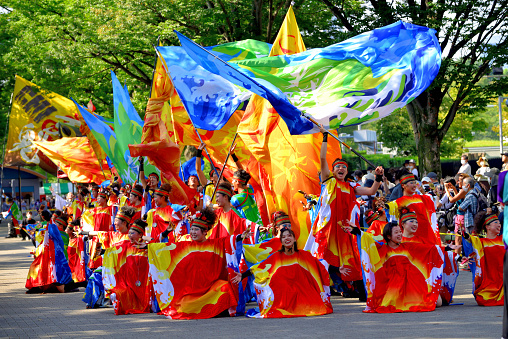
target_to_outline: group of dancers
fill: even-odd
[[[383,183],[384,168],[375,168],[375,182],[368,188],[348,179],[348,163],[338,158],[329,166],[326,159],[328,133],[322,129],[321,166],[322,189],[319,196],[306,195],[312,228],[304,247],[298,248],[294,226],[285,210],[272,213],[270,225],[263,225],[249,180],[250,174],[240,167],[231,178],[219,178],[212,168],[207,179],[201,168],[201,145],[196,160],[197,175],[188,178],[188,186],[196,190],[195,198],[185,206],[170,200],[172,185],[160,182],[158,173],[150,173],[146,181],[142,162],[139,184],[121,186],[117,181],[106,189],[80,187],[76,198],[66,210],[52,213],[41,211],[42,221],[31,229],[37,245],[26,283],[29,292],[72,291],[79,287],[87,287],[83,299],[88,309],[113,305],[116,314],[159,313],[173,319],[195,319],[241,315],[269,318],[325,315],[332,312],[331,293],[358,299],[367,303],[364,312],[379,313],[432,311],[437,307],[453,303],[453,293],[458,273],[457,252],[463,251],[469,259],[473,277],[473,294],[478,305],[487,306],[503,305],[503,259],[505,251],[501,234],[501,224],[497,214],[477,213],[474,232],[462,227],[456,235],[462,243],[442,244],[438,228],[434,204],[429,196],[418,191],[417,178],[407,170],[400,170],[396,178],[403,190],[403,196],[391,202],[376,198],[367,210],[357,197],[374,195]],[[207,183],[202,192],[198,190],[199,183]]]

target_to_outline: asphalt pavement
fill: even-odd
[[[117,338],[154,338],[161,337],[210,338],[214,337],[229,338],[251,337],[256,338],[270,337],[279,338],[313,337],[326,338],[501,338],[503,307],[481,307],[477,305],[471,293],[472,284],[470,271],[461,271],[458,279],[453,302],[461,305],[443,307],[432,312],[392,314],[363,314],[364,304],[355,299],[347,299],[336,296],[332,297],[334,313],[326,316],[280,319],[250,319],[245,317],[209,319],[205,320],[171,320],[159,315],[151,314],[116,316],[112,308],[94,309],[85,309],[85,304],[81,301],[84,291],[84,287],[78,292],[59,294],[25,294],[25,280],[33,257],[28,253],[34,248],[30,241],[23,241],[19,238],[5,238],[7,231],[7,221],[1,221],[0,229],[0,337],[90,338],[107,336]]]

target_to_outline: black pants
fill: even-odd
[[[504,258],[503,273],[503,282],[504,296],[503,317],[503,327],[502,338],[508,338],[508,298],[507,294],[508,276],[508,251],[506,251],[505,254]]]

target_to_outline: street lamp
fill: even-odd
[[[502,116],[502,102],[506,99],[508,99],[508,97],[500,96],[499,96],[498,100],[499,118],[499,123],[500,127],[499,131],[500,141],[500,154],[504,153],[503,152],[503,138],[502,125],[503,121]]]

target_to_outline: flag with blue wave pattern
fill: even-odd
[[[195,62],[209,71],[268,100],[285,121],[292,134],[304,134],[318,132],[317,128],[301,114],[307,115],[329,129],[355,125],[387,116],[396,109],[401,108],[418,96],[431,84],[439,71],[441,60],[441,51],[434,29],[403,22],[396,23],[367,32],[328,47],[311,49],[297,54],[233,61],[221,60],[213,51],[208,51],[181,34],[176,32],[184,49]]]

